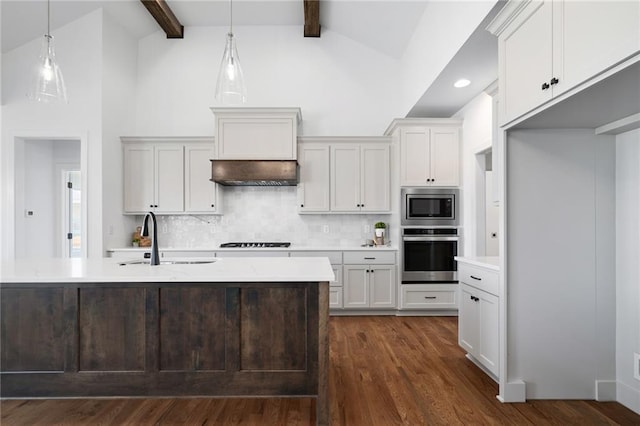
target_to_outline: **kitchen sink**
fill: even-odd
[[[214,263],[217,259],[205,259],[203,260],[166,260],[160,261],[160,265],[177,265],[198,264],[209,264]],[[147,259],[143,260],[135,260],[120,262],[119,264],[120,266],[135,265],[150,264],[150,261]]]

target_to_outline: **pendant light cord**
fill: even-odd
[[[232,21],[233,23],[233,9],[232,0],[230,0],[230,33],[233,34]]]
[[[47,36],[50,37],[50,0],[47,0]]]

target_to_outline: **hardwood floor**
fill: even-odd
[[[534,401],[518,404],[501,404],[495,397],[498,391],[497,385],[468,360],[457,344],[457,317],[330,317],[330,400],[332,425],[366,426],[419,425],[640,425],[640,417],[620,404],[589,401]],[[0,402],[0,422],[3,426],[16,425],[157,425],[315,425],[315,402],[308,398],[285,399],[279,398],[240,399],[186,398],[182,399],[85,399],[51,400],[13,400]]]

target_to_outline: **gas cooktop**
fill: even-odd
[[[221,248],[283,248],[288,247],[292,244],[289,242],[228,242],[220,245]]]

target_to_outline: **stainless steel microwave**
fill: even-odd
[[[434,188],[414,187],[410,188],[406,187],[401,189],[401,197],[402,201],[401,210],[401,226],[459,226],[459,189]]]

